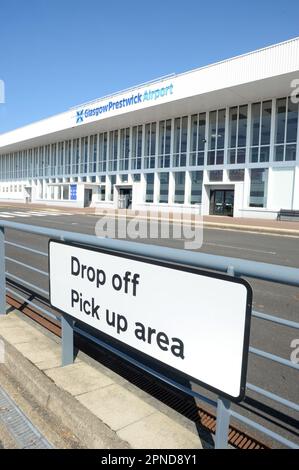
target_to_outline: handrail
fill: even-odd
[[[38,255],[47,256],[46,253],[15,243],[6,241],[4,235],[4,229],[15,230],[86,246],[97,247],[110,252],[125,253],[137,257],[148,258],[175,264],[186,265],[198,268],[223,272],[236,276],[242,276],[299,287],[299,269],[296,268],[209,254],[146,244],[123,240],[117,240],[77,233],[7,221],[0,219],[0,283],[5,283],[5,274],[14,281],[39,291],[48,296],[47,291],[4,270],[5,259],[39,274],[48,275],[46,272],[10,257],[5,257],[5,244],[29,251]],[[217,406],[216,448],[227,447],[227,438],[229,419],[233,417],[262,432],[281,443],[292,448],[299,448],[296,444],[250,419],[246,418],[230,408],[230,402],[219,397],[217,403],[209,398],[186,388],[162,375],[119,350],[93,336],[74,324],[71,327],[67,315],[61,317],[63,355],[67,350],[65,344],[70,337],[70,330],[79,334],[96,343],[146,371],[155,377],[213,406]],[[297,410],[299,405],[250,383],[246,383],[247,388],[292,409]],[[252,311],[252,316],[261,320],[273,322],[282,326],[298,329],[299,323],[256,311]],[[298,370],[299,366],[291,361],[250,346],[249,352],[291,368]],[[47,316],[60,320],[55,314],[44,309],[28,299],[27,303],[40,310]],[[22,299],[27,299],[7,286],[6,290]],[[73,351],[69,350],[65,357],[66,362],[70,360]]]
[[[9,229],[13,229],[61,240],[98,247],[115,252],[122,252],[137,256],[141,256],[168,262],[187,265],[200,268],[204,268],[223,272],[227,272],[228,266],[233,266],[235,274],[295,286],[299,286],[299,268],[289,267],[222,256],[189,251],[185,250],[158,246],[124,240],[117,240],[91,235],[76,233],[54,229],[1,220],[0,227]]]

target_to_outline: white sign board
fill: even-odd
[[[126,257],[122,255],[106,253],[95,249],[89,249],[50,240],[49,245],[50,288],[50,299],[52,306],[153,358],[182,373],[189,378],[214,391],[235,400],[241,400],[244,394],[246,374],[251,306],[251,288],[245,281],[227,276],[218,275],[194,269]]]

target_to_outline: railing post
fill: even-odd
[[[227,269],[227,274],[231,276],[234,276],[235,274],[234,266],[230,265],[229,265]]]
[[[215,445],[215,449],[228,449],[228,436],[229,432],[230,414],[230,407],[231,403],[229,400],[219,397],[217,401],[217,415],[216,428]]]
[[[228,440],[230,417],[230,410],[231,402],[228,400],[218,396],[217,405],[217,415],[216,428],[215,445],[215,449],[228,449]],[[235,273],[234,266],[230,265],[227,268],[227,274],[234,277]]]
[[[74,363],[74,332],[73,328],[74,322],[73,318],[68,315],[63,314],[61,318],[61,332],[62,354],[62,367]]]
[[[5,265],[5,232],[4,227],[0,227],[0,315],[5,315],[6,313],[6,286]]]

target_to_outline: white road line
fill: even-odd
[[[27,213],[31,216],[44,217],[48,215],[49,214],[45,214],[40,212],[37,212],[31,211]]]
[[[76,213],[74,214],[75,213],[61,212],[49,212],[49,214],[56,215],[67,215],[71,216],[72,215],[76,215]]]
[[[24,212],[17,212],[15,211],[11,213],[13,215],[17,217],[29,217],[28,213]]]
[[[10,212],[0,212],[0,217],[10,218],[21,217],[25,218],[34,217],[41,217],[56,216],[67,215],[71,215],[73,214],[66,213],[62,213],[56,212],[58,213],[45,212],[39,211],[41,212],[35,211],[14,211]]]
[[[27,213],[31,214],[33,216],[54,216],[69,215],[73,215],[69,213],[60,212],[56,212],[38,211],[31,211]]]
[[[235,249],[245,251],[247,251],[259,253],[276,255],[277,253],[275,252],[260,250],[243,247],[239,247],[222,244],[208,242],[204,242],[203,245],[207,245],[219,247]]]

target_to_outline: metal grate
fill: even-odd
[[[52,445],[48,442],[31,422],[23,413],[15,403],[0,386],[0,419],[11,435],[15,440],[18,446],[23,449],[51,449]]]

